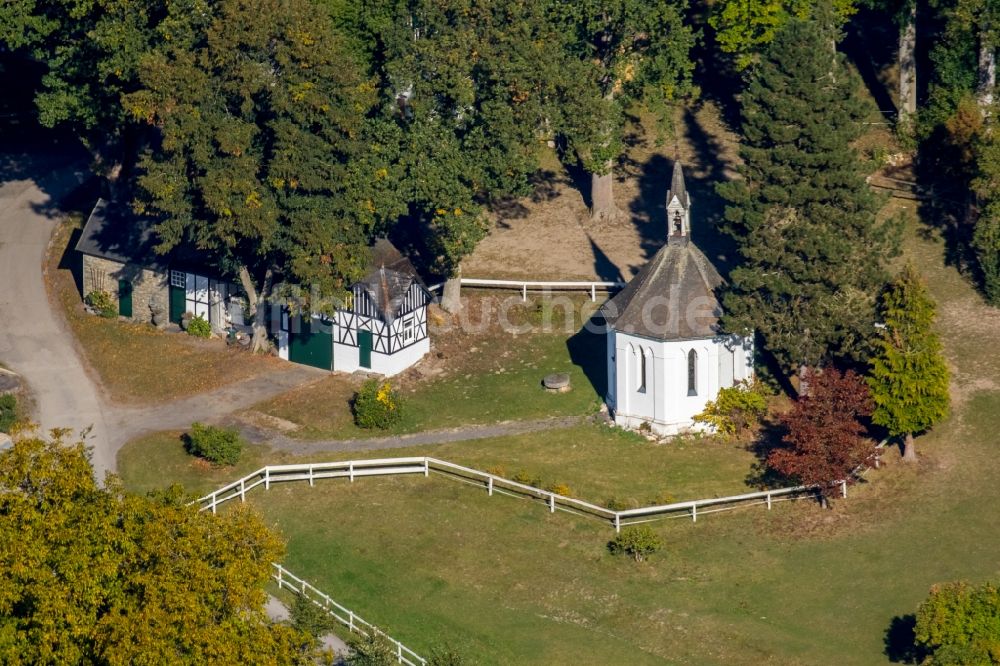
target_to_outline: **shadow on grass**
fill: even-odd
[[[768,466],[767,460],[771,452],[781,447],[783,438],[787,431],[783,424],[775,420],[767,420],[762,423],[755,439],[747,445],[747,449],[757,458],[744,482],[749,486],[761,489],[778,488],[794,485],[794,480],[780,473]]]
[[[580,330],[568,339],[566,343],[570,358],[573,364],[580,367],[596,393],[603,400],[607,393],[608,383],[606,349],[606,335],[602,332],[605,324],[603,317],[595,313]]]
[[[893,617],[884,635],[884,653],[891,663],[914,664],[922,663],[926,655],[922,649],[916,645],[915,632],[916,618],[914,613]]]

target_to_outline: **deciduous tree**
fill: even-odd
[[[241,509],[218,516],[200,512],[177,490],[143,498],[126,493],[117,479],[109,476],[103,489],[97,486],[83,446],[25,438],[0,455],[0,569],[0,662],[8,664],[68,663],[138,664],[166,663],[188,664],[229,663],[307,664],[306,638],[288,626],[269,623],[263,608],[272,561],[282,556],[282,544],[253,512]]]
[[[915,633],[916,643],[930,654],[929,663],[958,666],[984,666],[1000,664],[1000,591],[995,585],[988,583],[976,587],[964,582],[937,584],[931,589],[930,594],[918,609]]]
[[[829,366],[821,371],[810,371],[808,379],[810,387],[809,395],[799,397],[792,409],[780,418],[780,422],[785,432],[780,446],[771,451],[767,458],[767,465],[782,475],[792,478],[804,485],[815,485],[824,502],[836,490],[831,484],[842,481],[852,482],[851,473],[860,465],[872,459],[875,454],[874,442],[867,436],[863,420],[871,414],[872,404],[868,389],[863,379],[853,371],[842,372]]]
[[[733,270],[724,298],[724,328],[731,332],[758,330],[766,346],[786,369],[811,365],[836,357],[864,357],[874,332],[875,296],[885,281],[885,261],[897,252],[898,242],[894,220],[876,221],[879,203],[865,182],[861,164],[851,145],[860,134],[866,109],[855,94],[857,84],[839,57],[816,45],[827,43],[832,27],[794,18],[781,29],[754,70],[742,101],[743,131],[741,179],[720,185],[719,192],[730,204],[725,211],[726,229],[736,239],[742,264]]]
[[[891,435],[905,437],[904,460],[916,460],[914,434],[927,430],[947,415],[949,403],[948,371],[940,341],[932,328],[935,316],[935,306],[920,277],[912,265],[908,265],[882,294],[880,307],[885,329],[876,343],[877,350],[872,359],[872,369],[868,381],[874,403],[873,422],[886,427]]]

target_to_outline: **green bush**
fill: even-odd
[[[560,482],[556,482],[550,484],[545,487],[545,490],[558,495],[566,497],[572,497],[572,489],[567,484]]]
[[[12,394],[4,394],[0,396],[0,432],[9,433],[12,427],[18,420],[17,398]]]
[[[109,318],[114,318],[118,316],[118,310],[117,305],[109,292],[98,290],[94,290],[85,296],[85,301],[88,305],[97,310],[102,317]]]
[[[217,465],[231,466],[238,462],[244,446],[244,442],[238,431],[232,428],[223,428],[194,422],[191,431],[186,436],[187,449],[191,454],[205,459]]]
[[[740,437],[746,430],[756,427],[767,408],[767,392],[762,383],[755,379],[751,381],[743,381],[730,388],[723,388],[719,392],[716,400],[707,403],[703,412],[694,417],[695,421],[708,424],[721,434]]]
[[[190,335],[203,338],[210,338],[212,331],[211,326],[209,322],[201,316],[198,316],[190,320],[187,327],[186,332]]]
[[[649,526],[630,526],[622,529],[620,533],[608,543],[608,548],[613,555],[624,554],[631,556],[637,562],[641,562],[648,556],[662,549],[662,541]]]
[[[450,646],[447,645],[434,648],[427,662],[427,666],[462,666],[468,663],[460,654]]]
[[[370,630],[367,636],[353,637],[347,642],[351,652],[345,663],[353,666],[397,666],[396,647],[383,635]]]
[[[542,488],[543,483],[540,477],[522,469],[517,471],[511,478],[512,481],[537,488]]]
[[[320,607],[304,596],[297,595],[290,609],[290,617],[293,627],[314,638],[318,638],[331,632],[335,625],[335,620],[327,611]]]
[[[622,511],[630,509],[638,508],[639,504],[637,500],[630,498],[624,498],[612,497],[605,500],[604,506],[613,511]]]
[[[402,402],[388,381],[373,380],[365,381],[354,397],[353,406],[355,422],[359,427],[369,429],[387,429],[398,422],[402,416]]]

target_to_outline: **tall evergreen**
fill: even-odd
[[[884,333],[877,342],[877,353],[873,356],[869,384],[875,405],[872,421],[887,428],[892,436],[905,436],[904,460],[916,460],[913,434],[925,431],[947,415],[949,403],[949,373],[943,356],[941,343],[932,327],[935,315],[935,305],[915,269],[909,264],[886,290],[881,298],[881,311],[885,326]]]
[[[756,330],[784,368],[815,365],[830,358],[865,358],[874,333],[875,297],[886,279],[885,260],[899,251],[895,222],[877,222],[878,199],[867,186],[859,159],[851,146],[862,130],[867,109],[855,94],[857,82],[843,65],[841,56],[832,52],[835,31],[820,21],[792,19],[779,31],[751,75],[742,101],[743,133],[741,179],[721,185],[718,191],[727,200],[726,229],[737,241],[742,264],[733,271],[724,299],[724,327],[733,332]]]

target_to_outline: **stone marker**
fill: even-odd
[[[542,383],[546,390],[552,392],[566,392],[570,390],[570,377],[568,373],[553,373],[545,376]]]

